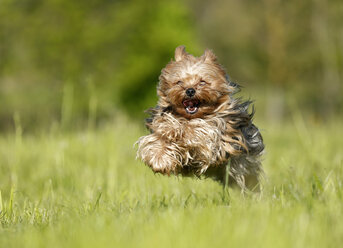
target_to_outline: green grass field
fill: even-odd
[[[0,247],[185,247],[340,247],[343,242],[343,169],[342,121],[333,121],[328,124],[307,124],[299,117],[284,125],[270,125],[258,122],[265,139],[266,151],[263,162],[267,177],[261,194],[243,195],[236,189],[229,189],[230,196],[224,194],[221,186],[210,179],[183,178],[154,175],[151,170],[135,159],[133,144],[146,131],[136,123],[130,123],[125,117],[118,117],[113,122],[96,130],[83,130],[68,133],[55,130],[46,133],[22,135],[19,125],[15,134],[1,134],[0,142]]]

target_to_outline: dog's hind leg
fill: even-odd
[[[231,163],[230,174],[241,188],[243,188],[251,190],[258,190],[259,182],[260,182],[260,178],[263,173],[260,160],[259,157],[246,155],[247,154],[244,154],[239,156],[233,157],[231,159]]]
[[[245,143],[248,149],[247,152],[237,156],[233,156],[231,159],[231,168],[230,172],[240,186],[247,188],[251,190],[256,189],[259,183],[260,178],[263,174],[263,170],[261,164],[260,157],[263,152],[264,148],[263,140],[261,135],[258,129],[254,124],[250,123],[250,125],[241,128],[242,133],[244,137]]]

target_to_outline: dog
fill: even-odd
[[[151,134],[142,137],[137,141],[138,147],[137,156],[156,173],[181,175],[186,176],[192,175],[210,177],[223,183],[225,180],[226,166],[230,161],[229,174],[230,178],[233,178],[235,183],[243,189],[252,189],[258,187],[263,170],[261,164],[260,158],[264,148],[263,140],[259,130],[252,122],[254,108],[249,112],[250,101],[243,101],[239,98],[235,98],[234,94],[240,90],[240,86],[230,80],[223,67],[218,63],[217,58],[213,52],[207,49],[202,56],[196,57],[186,52],[184,45],[175,49],[175,60],[171,60],[161,72],[157,89],[159,99],[156,107],[149,109],[150,118],[146,119],[146,126]]]

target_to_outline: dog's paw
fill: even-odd
[[[175,173],[177,166],[178,168],[179,162],[174,156],[164,152],[160,152],[160,153],[154,155],[150,160],[148,164],[152,169],[154,172],[158,173],[167,174],[171,174]]]
[[[165,143],[157,134],[151,134],[146,136],[142,137],[138,140],[138,149],[137,156],[155,172],[160,173],[167,174],[171,174],[176,172],[177,168],[182,165],[182,158],[181,154],[176,147],[170,144]]]

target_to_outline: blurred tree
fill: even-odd
[[[211,1],[193,1],[198,33],[202,34],[205,46],[213,48],[219,54],[219,58],[233,77],[238,79],[245,85],[249,84],[270,92],[267,96],[266,104],[269,108],[273,118],[279,118],[283,116],[286,96],[297,99],[298,105],[303,109],[326,118],[340,112],[343,106],[342,89],[342,78],[343,44],[342,40],[343,14],[343,2],[339,0],[291,1],[272,0],[254,1],[215,0]]]
[[[119,107],[126,109],[131,116],[142,113],[142,109],[156,103],[155,90],[161,68],[171,59],[176,46],[184,44],[197,51],[198,47],[194,34],[188,8],[181,0],[159,1],[155,0],[147,2],[142,0],[92,1],[48,0],[44,1],[36,0],[5,0],[0,2],[0,125],[3,127],[12,123],[13,112],[18,113],[26,127],[39,125],[44,122],[49,123],[53,120],[59,122],[62,118],[62,124],[68,126],[76,120],[88,119],[89,124],[97,119],[108,116]]]
[[[142,116],[142,110],[156,103],[156,86],[161,68],[172,58],[175,47],[183,43],[191,53],[199,54],[201,47],[213,48],[233,79],[244,85],[248,83],[265,93],[264,105],[268,106],[267,111],[272,118],[281,119],[286,113],[286,102],[289,97],[295,98],[301,108],[324,118],[342,112],[343,104],[342,92],[343,64],[343,4],[342,0],[288,1],[274,0],[252,1],[215,0],[211,1],[153,0],[148,2],[141,0],[115,0],[111,1],[99,0],[82,1],[72,0],[1,0],[0,5],[0,127],[13,126],[13,116],[16,112],[25,127],[33,127],[56,121],[66,127],[78,121],[92,127],[99,120],[113,115],[117,108],[124,109],[131,117]]]

